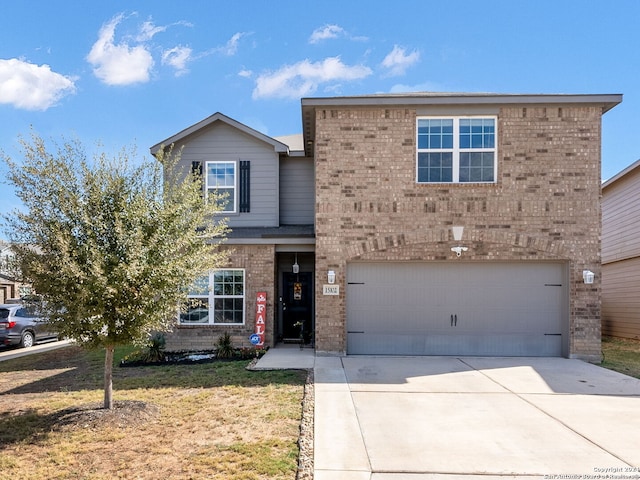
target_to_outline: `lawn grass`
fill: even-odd
[[[0,362],[0,477],[16,479],[78,479],[95,480],[118,479],[220,479],[243,480],[266,479],[296,479],[299,429],[306,372],[298,371],[251,372],[246,370],[248,361],[217,362],[204,364],[114,368],[114,398],[116,405],[124,403],[146,405],[133,417],[115,416],[108,421],[96,422],[90,417],[76,416],[102,403],[103,357],[102,352],[88,352],[74,346]],[[116,363],[132,350],[125,348],[116,350]]]
[[[640,379],[640,340],[625,339],[610,337],[603,337],[602,342],[603,360],[601,366],[606,368],[612,370]]]

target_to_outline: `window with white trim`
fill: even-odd
[[[223,211],[229,213],[236,213],[237,195],[237,185],[236,162],[214,161],[210,161],[206,163],[206,189],[207,193],[216,193],[221,196],[223,203]]]
[[[497,175],[496,129],[497,117],[418,117],[417,122],[417,154],[416,177],[418,183],[494,183]]]
[[[189,291],[187,305],[180,314],[180,323],[185,324],[216,325],[214,324],[237,325],[245,323],[245,271],[241,269],[222,269],[213,271],[209,275],[201,277],[194,282]]]

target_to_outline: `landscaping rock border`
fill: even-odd
[[[296,480],[313,480],[314,476],[314,380],[314,372],[312,368],[308,372],[304,390],[304,394],[302,404],[302,415],[300,428],[298,469]]]

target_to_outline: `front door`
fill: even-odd
[[[297,274],[291,273],[283,273],[283,293],[282,297],[283,329],[283,341],[288,342],[294,341],[299,343],[302,339],[305,343],[310,343],[313,331],[312,312],[312,272],[302,272]]]

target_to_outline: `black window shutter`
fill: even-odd
[[[202,180],[203,171],[203,167],[202,162],[198,161],[192,161],[191,171],[193,175],[198,175],[199,179],[201,183],[201,197],[204,197],[202,190],[204,183],[203,178]]]
[[[203,169],[202,162],[198,161],[192,161],[192,165],[191,170],[193,174],[198,174],[196,175],[202,176],[203,173]]]
[[[250,212],[250,161],[240,161],[239,190],[239,212]]]

